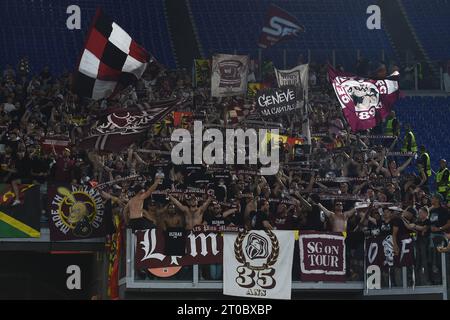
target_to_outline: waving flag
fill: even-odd
[[[166,116],[182,103],[176,100],[160,101],[151,105],[138,105],[111,111],[99,119],[96,125],[91,129],[89,135],[80,144],[81,149],[91,149],[115,152],[119,152],[130,145],[143,136],[148,129],[154,124],[162,119]]]
[[[149,53],[132,39],[130,35],[114,22],[104,15],[99,8],[95,17],[87,38],[85,46],[79,64],[78,71],[75,77],[74,86],[74,92],[81,96],[99,100],[111,96],[112,94],[129,85],[135,80],[140,79],[145,71],[151,59]]]
[[[345,116],[353,132],[365,130],[373,128],[385,118],[387,117],[391,110],[392,106],[399,97],[398,72],[395,72],[387,78],[378,80],[359,77],[355,75],[338,71],[329,66],[328,73],[329,79],[332,84]]]
[[[263,48],[268,48],[272,46],[282,40],[290,39],[290,38],[298,36],[300,32],[304,32],[305,30],[304,26],[301,25],[296,18],[284,10],[275,5],[271,4],[268,10],[265,24],[262,30],[258,45]]]
[[[19,199],[22,203],[13,207],[12,205],[15,199],[14,192],[10,184],[0,184],[0,238],[40,238],[40,226],[41,206],[39,186],[35,185],[19,185]]]

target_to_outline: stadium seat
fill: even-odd
[[[81,8],[81,16],[82,30],[68,30],[66,26],[66,20],[68,16],[66,12],[68,6],[72,5],[74,1],[64,0],[55,1],[47,0],[34,1],[24,0],[2,0],[0,4],[0,25],[3,37],[0,42],[5,50],[0,50],[0,60],[3,68],[7,64],[16,65],[25,54],[29,57],[33,70],[40,70],[51,61],[52,72],[59,73],[65,70],[73,70],[78,60],[87,30],[94,16],[96,8],[99,7],[130,34],[162,63],[170,67],[175,67],[175,61],[170,42],[170,38],[166,18],[164,14],[164,0],[145,1],[135,0],[123,2],[104,0],[93,1],[89,0],[80,0],[75,3]]]

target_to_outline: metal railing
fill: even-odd
[[[135,252],[136,238],[130,229],[126,229],[126,253],[124,258],[126,259],[124,276],[119,283],[125,290],[142,290],[151,292],[166,291],[177,291],[181,290],[190,291],[214,291],[221,292],[223,287],[222,280],[207,280],[203,278],[201,272],[203,268],[208,267],[208,265],[195,265],[186,267],[175,277],[168,279],[144,276],[140,275],[135,268]],[[441,295],[443,300],[447,300],[447,261],[448,257],[443,253],[441,256],[441,269],[442,279],[441,283],[436,285],[418,286],[408,285],[408,280],[411,274],[406,267],[401,269],[401,277],[402,281],[401,286],[395,286],[389,281],[390,285],[376,289],[367,290],[365,285],[367,278],[364,265],[363,274],[360,281],[334,282],[302,282],[297,280],[293,280],[292,285],[292,290],[296,291],[307,290],[313,290],[331,292],[337,291],[341,292],[345,291],[360,292],[362,297],[365,296],[418,295],[423,294],[434,295]]]

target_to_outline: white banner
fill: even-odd
[[[224,234],[224,270],[223,293],[227,295],[254,298],[281,299],[291,299],[292,270],[294,247],[294,241],[295,235],[294,231],[247,231],[247,232],[236,234]]]
[[[309,67],[308,63],[303,65],[300,65],[292,69],[288,70],[279,70],[275,68],[275,73],[277,81],[279,87],[290,86],[300,87],[300,93],[302,89],[303,90],[308,91],[308,73]]]
[[[249,64],[249,57],[247,56],[238,55],[217,54],[213,56],[213,58],[211,81],[211,93],[213,97],[223,97],[239,95],[247,93],[247,80]]]

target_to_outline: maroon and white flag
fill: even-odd
[[[412,238],[408,236],[402,237],[398,239],[399,251],[399,255],[394,255],[394,252],[392,239],[392,235],[388,235],[386,236],[379,236],[366,239],[365,250],[366,266],[376,265],[381,268],[399,267],[410,266],[414,265],[414,242]]]
[[[74,80],[74,92],[81,96],[97,100],[110,97],[114,93],[131,84],[136,80],[141,78],[152,58],[150,54],[142,47],[123,29],[103,13],[99,8],[89,31]]]
[[[314,233],[302,231],[299,236],[300,264],[300,273],[301,281],[323,281],[344,282],[346,273],[345,250],[345,239],[343,235],[339,233]]]
[[[301,25],[296,18],[286,11],[273,4],[271,4],[267,12],[266,21],[261,33],[258,45],[262,48],[268,48],[279,42],[279,41],[289,39],[298,36],[300,33],[305,31],[305,27]]]
[[[88,136],[80,142],[80,148],[90,150],[99,150],[113,152],[119,152],[127,147],[142,137],[151,126],[165,117],[182,103],[175,100],[157,102],[151,105],[137,105],[126,108],[122,108],[111,111],[99,119],[94,127],[90,129]]]
[[[362,78],[352,74],[338,71],[329,66],[328,73],[329,79],[332,84],[345,116],[353,132],[356,132],[373,128],[389,115],[393,105],[399,97],[399,88],[398,79],[399,73],[395,72],[386,78],[377,80],[366,78]]]
[[[135,258],[136,268],[140,269],[147,268],[154,268],[177,267],[198,264],[218,264],[223,262],[223,238],[219,233],[213,232],[190,233],[186,234],[181,231],[175,231],[165,232],[160,229],[151,229],[147,230],[136,231],[136,247]]]

